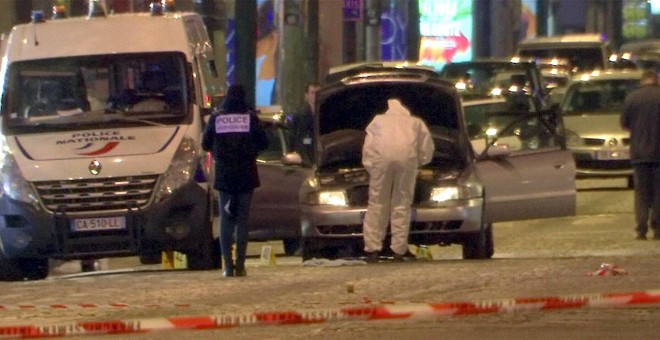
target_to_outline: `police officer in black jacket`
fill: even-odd
[[[268,140],[254,109],[246,102],[244,89],[241,85],[235,84],[229,87],[226,97],[221,109],[215,111],[210,118],[205,130],[202,143],[204,150],[212,152],[215,163],[215,182],[214,186],[219,192],[220,200],[219,204],[220,216],[220,244],[223,261],[225,277],[240,276],[246,276],[245,262],[248,239],[248,221],[250,206],[253,190],[260,185],[256,162],[257,154],[267,148]],[[236,246],[235,261],[232,257],[232,245],[235,241]]]

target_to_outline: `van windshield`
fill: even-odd
[[[112,127],[179,124],[189,119],[188,110],[189,94],[187,90],[188,80],[184,55],[178,52],[156,53],[122,54],[83,56],[14,62],[8,66],[6,84],[11,84],[3,89],[2,101],[3,133],[8,134],[19,134],[37,132],[66,130],[76,128]]]

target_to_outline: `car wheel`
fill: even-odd
[[[471,234],[463,239],[463,259],[490,259],[494,254],[494,244],[493,239],[492,224],[488,224],[479,232]]]
[[[338,253],[337,248],[328,246],[317,240],[306,238],[302,238],[302,243],[301,247],[302,255],[302,260],[305,261],[315,258],[320,259],[335,259],[338,257]]]
[[[19,258],[21,259],[7,259],[0,252],[0,281],[12,281],[35,280],[40,280],[46,278],[49,273],[49,262],[47,258],[43,259],[39,258],[35,259]]]
[[[286,239],[282,240],[284,249],[285,255],[290,256],[294,256],[299,250],[301,246],[301,243],[299,238],[288,238],[290,239]]]

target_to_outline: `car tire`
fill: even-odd
[[[290,238],[286,239],[282,239],[285,255],[289,256],[293,256],[300,252],[301,244],[301,242],[299,238]]]
[[[306,238],[302,238],[301,245],[302,260],[305,261],[316,258],[317,259],[336,259],[337,255],[336,248],[329,247],[329,246],[315,239]]]
[[[464,238],[462,243],[463,249],[462,254],[464,259],[490,259],[494,254],[494,248],[492,224],[486,224],[479,232],[471,234]]]
[[[47,258],[44,259],[40,258],[30,258],[8,259],[3,256],[0,251],[0,281],[12,281],[35,280],[41,280],[46,278],[49,273],[49,262]]]

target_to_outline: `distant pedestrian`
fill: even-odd
[[[220,214],[220,243],[225,277],[246,276],[245,262],[248,239],[248,219],[253,190],[260,185],[256,161],[257,154],[267,148],[268,141],[255,110],[246,102],[244,88],[240,85],[231,85],[228,90],[226,98],[221,108],[215,110],[208,123],[203,136],[203,149],[211,152],[215,162],[215,179],[214,188],[219,191],[220,200],[219,204]],[[235,252],[236,256],[235,261],[232,257],[232,245],[235,241],[236,247]]]
[[[415,185],[419,166],[429,163],[432,159],[435,147],[430,133],[426,125],[420,118],[414,117],[398,98],[388,99],[388,108],[385,113],[376,115],[366,129],[366,135],[362,153],[362,162],[370,176],[368,206],[363,226],[363,235],[367,262],[378,262],[386,234],[388,222],[391,226],[391,248],[394,253],[394,261],[416,258],[408,250],[408,241]]]
[[[624,107],[621,117],[621,126],[630,132],[630,158],[633,168],[633,179],[635,195],[634,203],[637,240],[645,240],[648,229],[649,217],[655,240],[660,240],[660,87],[657,74],[650,70],[643,73],[640,83],[640,87],[627,95],[624,102]]]
[[[313,161],[314,155],[314,112],[316,100],[316,95],[321,86],[318,82],[311,82],[306,85],[305,95],[305,110],[302,112],[295,115],[293,119],[291,131],[292,135],[292,149],[300,154],[304,164],[311,165]]]

